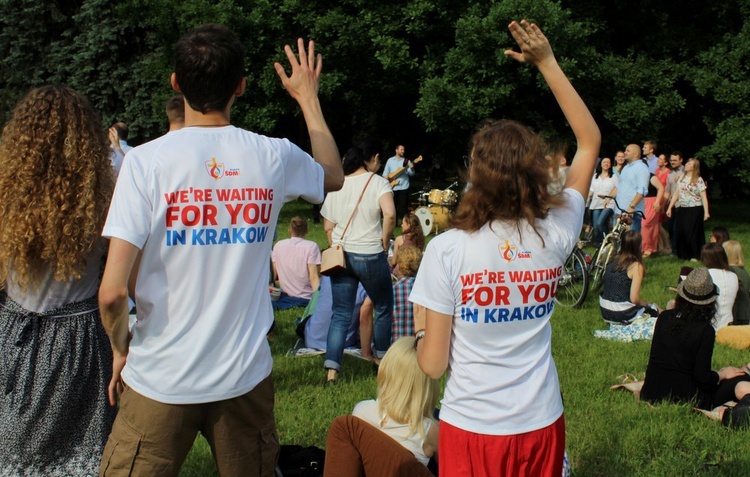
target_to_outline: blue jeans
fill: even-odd
[[[374,344],[373,354],[377,358],[382,358],[390,345],[393,304],[393,294],[390,271],[385,252],[374,254],[360,254],[345,252],[346,271],[331,277],[333,304],[332,308],[333,314],[327,338],[325,368],[340,371],[345,341],[355,303],[358,284],[361,282],[369,298],[373,301],[375,313],[373,326]]]
[[[630,227],[630,230],[637,231],[641,232],[641,228],[642,216],[638,214],[633,214],[632,219],[632,223]]]
[[[600,244],[602,243],[605,235],[609,230],[610,220],[614,213],[613,209],[606,208],[604,209],[596,209],[592,210],[593,215],[592,220],[594,229],[593,236],[593,241]]]
[[[278,300],[272,301],[272,305],[274,310],[284,310],[295,307],[306,307],[310,300],[308,299],[296,297],[291,296],[282,291]]]

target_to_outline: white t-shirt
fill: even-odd
[[[719,294],[717,298],[716,313],[713,323],[716,332],[733,321],[733,307],[739,287],[738,277],[734,272],[720,269],[710,268],[708,270],[713,282],[718,289]]]
[[[246,394],[271,373],[272,357],[265,336],[274,319],[267,284],[273,234],[282,204],[299,197],[318,204],[323,198],[324,171],[311,157],[287,140],[269,138],[230,126],[213,128],[187,127],[129,151],[118,180],[103,235],[123,239],[142,249],[136,292],[137,315],[123,378],[136,392],[160,402],[179,404],[214,402]]]
[[[584,200],[576,190],[567,189],[561,194],[566,203],[563,207],[550,210],[546,219],[537,221],[537,229],[544,239],[545,246],[527,223],[522,225],[523,241],[519,238],[516,225],[502,222],[487,224],[474,234],[454,229],[437,236],[428,244],[409,300],[453,318],[448,376],[439,418],[452,425],[471,432],[492,435],[512,435],[540,429],[554,423],[561,415],[563,410],[556,369],[551,354],[551,329],[549,321],[554,307],[554,298],[564,262],[576,243],[582,224]]]
[[[599,195],[609,195],[617,185],[618,181],[618,177],[613,175],[604,179],[601,175],[597,178],[592,179],[590,190],[593,194],[589,208],[591,210],[604,209],[604,198],[599,197]],[[611,209],[615,209],[614,201],[610,200],[607,208]]]
[[[426,466],[429,462],[430,458],[426,456],[423,448],[424,442],[424,438],[418,433],[411,433],[408,424],[402,424],[388,418],[383,422],[385,416],[380,414],[377,400],[366,400],[358,403],[353,410],[352,414],[380,430],[395,440],[412,453],[420,462]],[[433,423],[431,419],[427,418],[423,419],[424,429],[425,437]]]
[[[384,194],[392,192],[389,182],[377,174],[365,173],[354,176],[347,176],[341,190],[328,194],[321,209],[322,216],[335,224],[332,235],[332,240],[334,244],[342,243],[341,237],[355,207],[364,187],[371,175],[373,176],[363,196],[360,204],[344,237],[343,244],[344,251],[363,254],[374,254],[383,252],[381,214],[379,199]]]

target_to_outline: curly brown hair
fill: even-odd
[[[526,220],[539,236],[535,224],[536,219],[544,218],[550,208],[562,205],[562,199],[547,190],[551,180],[543,144],[536,134],[520,123],[510,120],[490,120],[481,124],[471,141],[471,165],[469,178],[471,185],[450,221],[455,228],[468,231],[477,231],[486,223],[501,219],[515,224],[521,236],[521,222]]]
[[[56,281],[79,280],[85,270],[86,258],[100,235],[114,188],[114,178],[107,136],[98,114],[84,97],[68,87],[48,85],[32,89],[16,106],[0,137],[0,227],[0,283],[6,283],[11,270],[18,286],[24,289],[40,277],[43,271],[52,269]]]

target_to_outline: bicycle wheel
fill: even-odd
[[[591,289],[597,291],[601,288],[606,267],[613,255],[614,249],[614,245],[611,243],[606,243],[597,253],[593,260],[590,272],[591,280]]]
[[[559,281],[556,294],[556,299],[557,303],[564,307],[578,307],[584,302],[589,288],[589,273],[584,253],[576,246],[567,259],[562,271],[562,275]]]

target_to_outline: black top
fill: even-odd
[[[621,323],[625,323],[634,318],[641,307],[630,302],[630,292],[632,281],[627,275],[627,269],[614,269],[619,260],[615,259],[608,264],[602,280],[603,284],[600,297],[606,300],[622,305],[622,310],[618,309],[614,310],[609,308],[600,302],[600,308],[604,320],[610,322]]]
[[[739,286],[733,307],[733,317],[735,325],[746,325],[750,324],[750,277],[745,269],[739,266],[730,266],[731,269],[738,277]]]
[[[648,185],[647,193],[645,197],[648,198],[653,197],[657,197],[658,193],[658,189],[652,184],[651,179],[656,176],[654,174],[650,174]]]
[[[641,393],[643,399],[649,401],[695,402],[701,409],[709,406],[713,393],[718,389],[719,375],[711,369],[712,356],[715,339],[715,331],[709,322],[684,321],[680,319],[676,310],[668,310],[659,315],[655,326],[651,350],[644,383]]]

